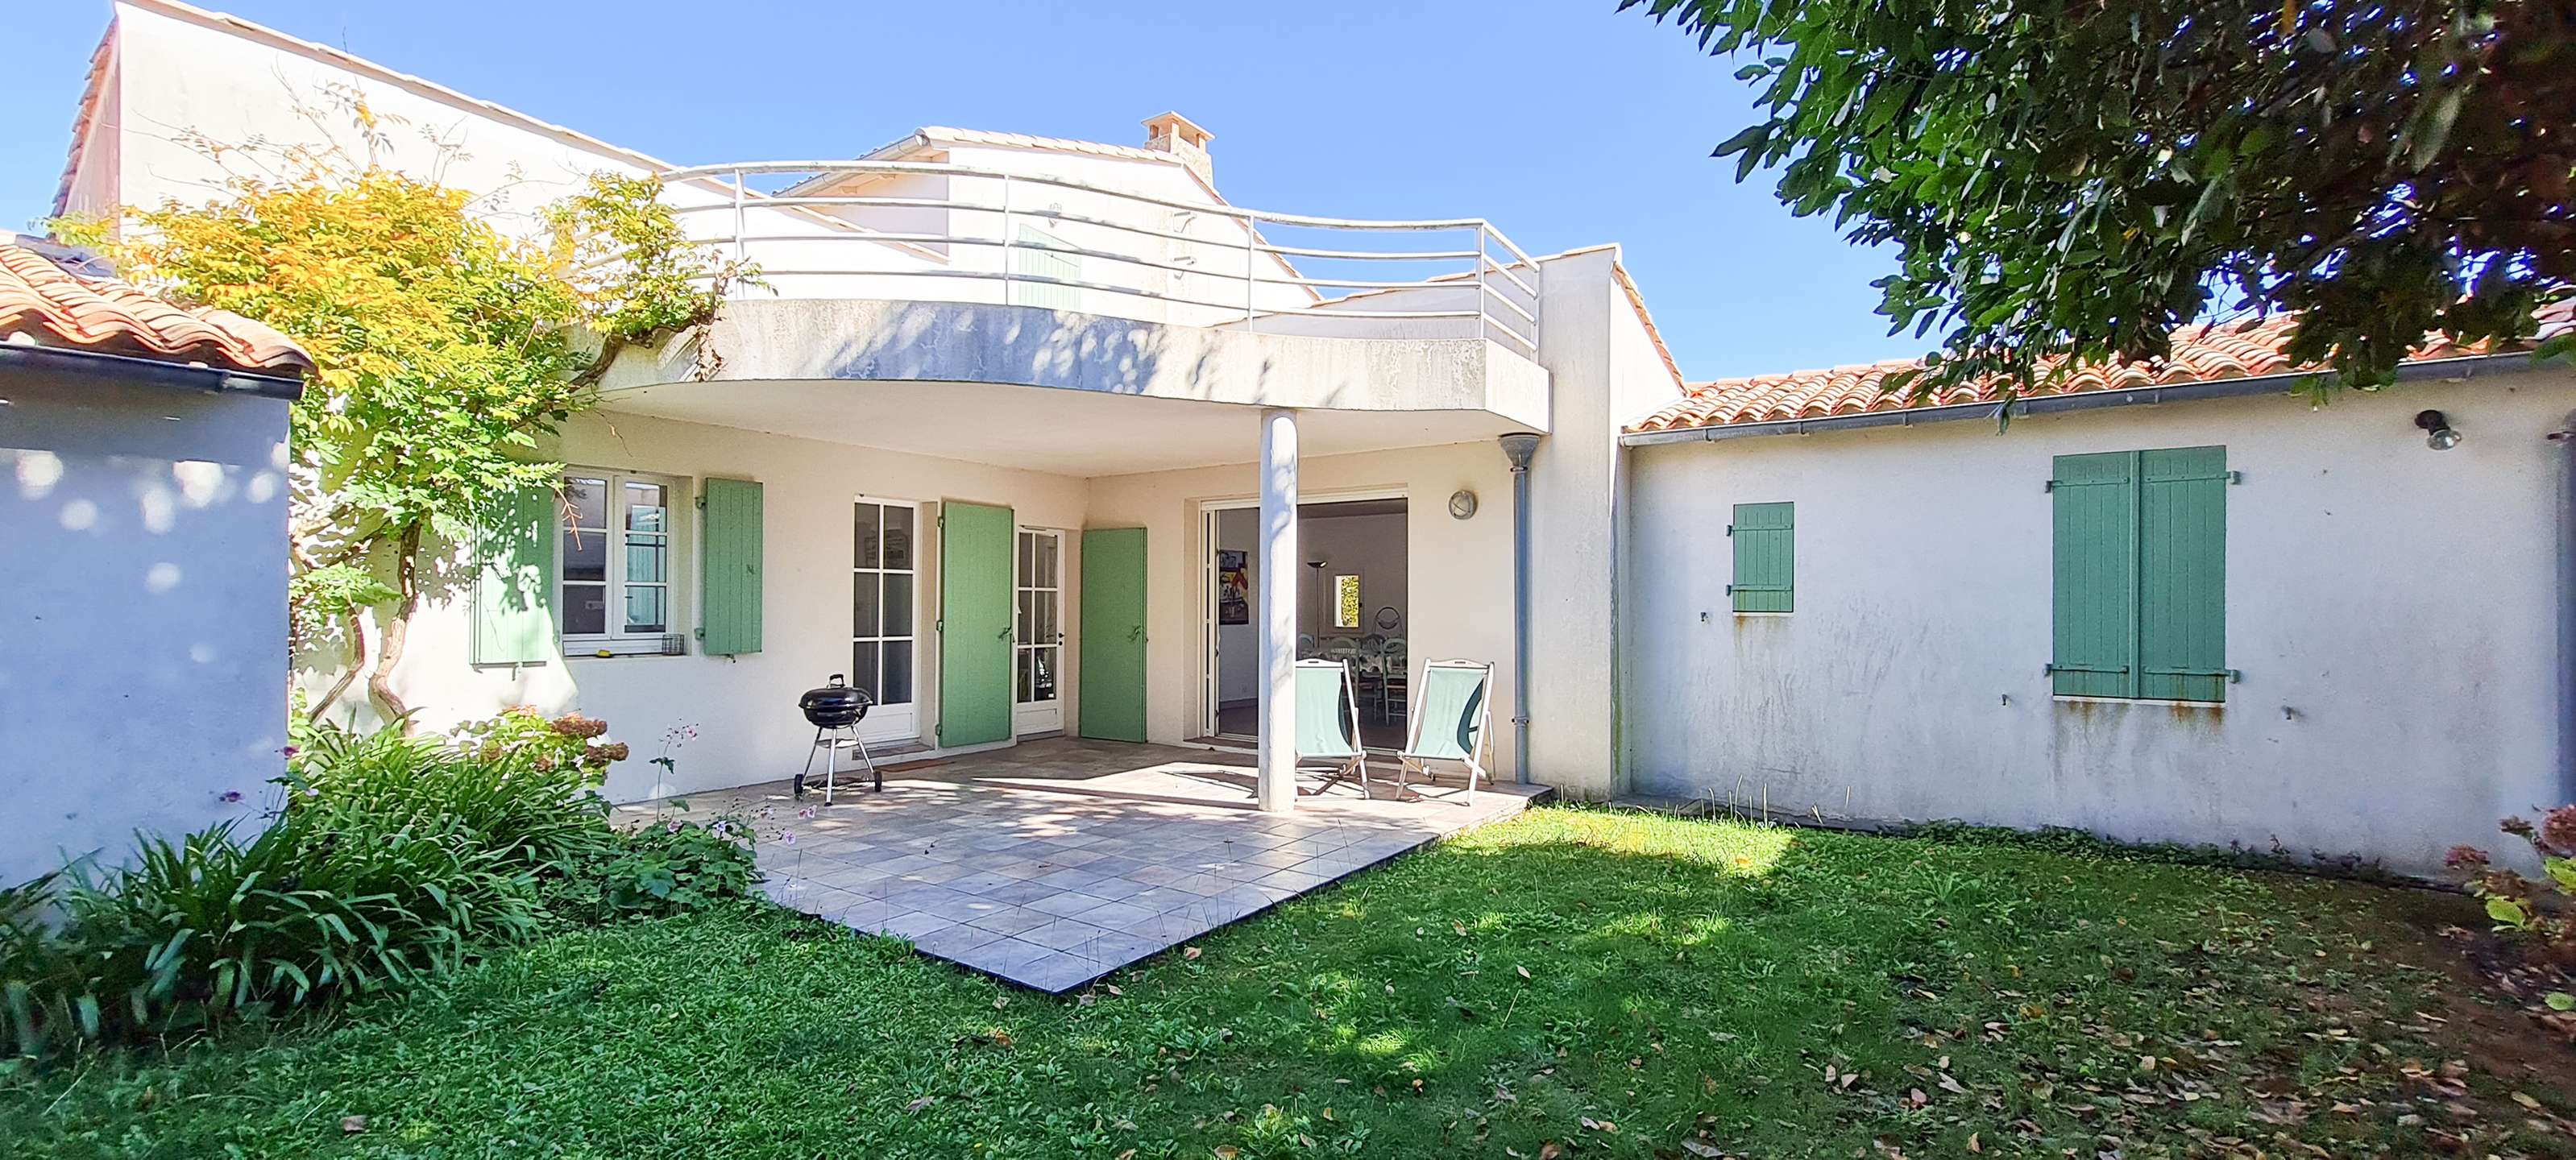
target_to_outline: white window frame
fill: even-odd
[[[608,631],[600,633],[561,633],[561,644],[567,658],[685,654],[689,628],[682,580],[690,554],[688,513],[694,511],[694,492],[689,478],[658,473],[566,466],[563,478],[605,481],[604,521],[606,541],[603,581],[596,585],[603,590]],[[625,627],[627,524],[629,483],[664,488],[666,578],[658,584],[665,590],[666,623],[662,632],[633,632]],[[560,511],[554,544],[556,554],[556,595],[560,624],[570,609],[570,588],[591,588],[594,582],[569,580],[562,556],[565,533],[583,531],[570,521],[575,518],[569,506]]]
[[[866,494],[853,495],[852,505],[869,504],[881,508],[879,528],[882,536],[882,508],[906,508],[911,514],[910,567],[885,568],[881,549],[877,567],[861,567],[853,554],[850,566],[854,586],[858,575],[907,577],[910,584],[910,633],[900,636],[884,636],[882,595],[879,604],[879,635],[859,637],[854,620],[845,643],[845,663],[854,663],[855,645],[873,642],[880,651],[879,672],[874,679],[863,680],[857,672],[848,674],[852,683],[868,689],[876,696],[883,671],[882,651],[890,644],[900,643],[910,652],[908,700],[899,704],[872,706],[858,733],[869,742],[918,738],[923,698],[923,644],[933,637],[923,629],[928,614],[923,601],[926,547],[925,520],[931,519],[927,502]]]

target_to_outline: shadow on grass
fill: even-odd
[[[2345,886],[1922,840],[1902,841],[1574,809],[1543,809],[1406,857],[1124,972],[1082,999],[1047,999],[778,913],[717,914],[567,933],[405,999],[365,1004],[329,1031],[213,1045],[0,1092],[0,1132],[45,1154],[143,1153],[394,1153],[442,1142],[587,1154],[1136,1156],[1492,1153],[1568,1141],[1595,1155],[1670,1155],[1687,1140],[1750,1155],[1846,1155],[1880,1141],[1919,1155],[2058,1150],[2118,1135],[2137,1153],[2283,1135],[2340,1153],[2404,1138],[2402,1099],[2330,1116],[2326,1106],[2395,1092],[2394,1059],[2440,1057],[2407,1037],[2420,981],[2370,948],[2389,936]],[[368,1115],[365,1133],[341,1133],[339,1116]]]

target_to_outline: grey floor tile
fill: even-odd
[[[879,929],[884,933],[910,939],[958,925],[954,920],[938,915],[919,912],[909,912],[884,920]]]
[[[1016,935],[1024,931],[1056,921],[1061,917],[1044,911],[1023,907],[1005,907],[994,911],[979,913],[967,920],[973,925],[1007,935]]]
[[[1014,980],[1041,990],[1052,992],[1066,991],[1101,975],[1108,969],[1091,960],[1067,954],[1057,953],[1031,962],[1019,968],[1013,976]]]
[[[1157,916],[1158,912],[1124,902],[1112,901],[1066,917],[1113,931],[1133,931],[1139,924]]]
[[[929,931],[914,937],[912,941],[916,950],[954,960],[960,960],[991,944],[1009,938],[1006,934],[965,924],[957,924]]]
[[[1080,869],[1061,869],[1031,880],[1041,884],[1068,890],[1077,890],[1089,884],[1100,880],[1102,876]]]
[[[1059,919],[1054,922],[1020,932],[1014,936],[1021,940],[1061,951],[1076,951],[1105,937],[1110,933],[1097,926],[1071,919]]]
[[[1061,917],[1072,915],[1101,905],[1111,900],[1072,891],[1057,891],[1029,899],[1021,904],[1026,908],[1041,911]]]
[[[1082,893],[1113,901],[1119,900],[1141,893],[1150,888],[1146,885],[1124,877],[1105,877],[1079,887]]]

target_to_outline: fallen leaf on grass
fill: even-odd
[[[1519,966],[1515,966],[1515,972],[1521,978],[1526,980],[1532,977],[1530,973],[1525,967]]]
[[[1720,1149],[1697,1139],[1685,1139],[1679,1144],[1682,1149],[1694,1156],[1705,1158],[1721,1158],[1725,1155]]]
[[[1558,1142],[1549,1141],[1542,1144],[1537,1154],[1538,1160],[1555,1160],[1563,1155],[1564,1149]]]
[[[368,1125],[368,1117],[364,1115],[349,1115],[342,1118],[340,1122],[340,1127],[344,1133],[355,1134],[364,1132]]]
[[[1198,960],[1202,955],[1202,949],[1196,946],[1185,946],[1183,952],[1185,960]]]
[[[1231,1145],[1221,1145],[1213,1148],[1213,1154],[1220,1160],[1234,1160],[1239,1154],[1239,1149]]]
[[[936,1096],[925,1095],[909,1102],[905,1107],[906,1113],[917,1113],[924,1108],[935,1102]]]

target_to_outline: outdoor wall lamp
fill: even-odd
[[[2448,450],[2458,445],[2463,437],[2460,432],[2451,426],[2441,410],[2425,410],[2415,416],[2414,425],[2427,432],[2426,445],[2436,451]]]

